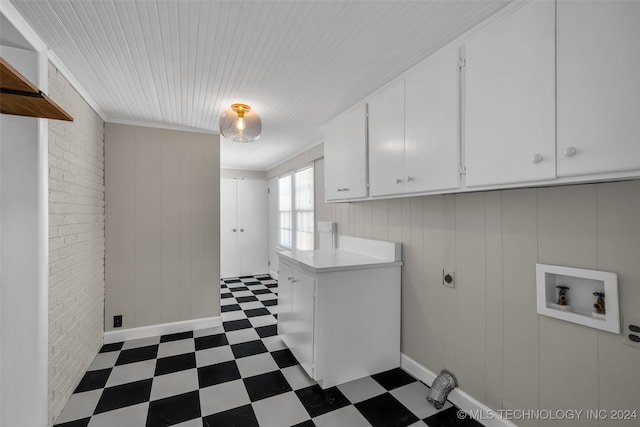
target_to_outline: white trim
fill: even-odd
[[[103,121],[107,121],[107,116],[104,112],[98,105],[70,71],[52,50],[48,50],[48,59],[52,64],[65,78],[78,93],[102,119]]]
[[[284,159],[265,169],[266,173],[283,165],[287,162],[292,160],[299,156],[301,156],[307,152],[311,150],[324,143],[324,139],[322,139],[305,147],[300,151]],[[319,159],[324,157],[324,152],[320,155],[314,157],[304,164],[314,162]],[[283,174],[287,174],[284,171]],[[273,175],[276,176],[281,176],[279,175]]]
[[[41,38],[37,34],[13,5],[8,1],[0,1],[0,14],[1,12],[25,39],[28,43],[32,45],[34,51],[42,52],[47,50],[47,46]]]
[[[38,381],[34,399],[37,403],[38,419],[48,420],[49,397],[48,392],[49,348],[49,208],[49,150],[48,146],[49,120],[40,118],[38,122],[38,224],[37,237],[38,241],[37,250],[37,268],[38,272],[37,287],[37,301],[33,301],[37,306],[38,323],[37,330],[37,365],[33,368],[38,371]],[[45,67],[44,77],[46,74],[46,52],[38,52],[40,77],[42,78],[42,67]]]
[[[483,417],[478,420],[486,427],[517,427],[515,424],[508,420],[501,418],[498,413],[480,402],[459,388],[454,388],[449,395],[448,400],[458,407],[466,412],[471,412],[476,414],[481,411]],[[404,354],[401,354],[401,368],[420,380],[430,387],[437,375]]]
[[[26,385],[26,390],[31,391],[32,403],[29,413],[21,413],[24,403],[16,400],[21,396],[5,395],[2,402],[8,406],[15,405],[13,410],[7,416],[5,411],[0,418],[0,424],[4,421],[12,422],[14,416],[20,416],[25,423],[32,425],[47,426],[48,414],[48,315],[49,311],[48,290],[49,267],[48,260],[48,119],[37,119],[37,157],[35,171],[37,175],[37,199],[36,214],[37,228],[35,236],[36,242],[35,256],[36,262],[35,301],[31,301],[29,310],[35,317],[35,324],[19,325],[21,333],[31,337],[27,344],[26,351],[31,354],[27,361],[33,361],[31,368],[34,373],[32,377],[32,384]],[[16,29],[32,47],[36,58],[36,78],[37,86],[46,90],[48,83],[46,61],[46,45],[12,4],[7,1],[0,1],[0,12]],[[0,390],[6,386],[4,376],[0,374]],[[12,356],[14,350],[26,350],[24,348],[4,350]],[[14,332],[17,327],[15,321],[11,328]]]
[[[147,326],[114,331],[105,332],[103,340],[104,344],[109,344],[128,340],[151,337],[193,330],[192,331],[222,326],[221,316],[216,317],[202,318]]]
[[[195,128],[162,124],[154,123],[149,123],[137,121],[128,120],[110,119],[105,119],[105,122],[110,123],[126,125],[135,126],[154,128],[187,132],[192,132],[215,135],[220,135],[219,132],[208,129]]]

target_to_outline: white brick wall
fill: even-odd
[[[48,388],[49,398],[49,425],[53,424],[102,344],[103,331],[104,287],[104,228],[105,224],[104,161],[104,122],[82,98],[53,65],[49,64],[49,96],[74,117],[74,122],[49,120],[49,359]]]

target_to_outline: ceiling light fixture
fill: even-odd
[[[235,142],[249,142],[257,140],[260,136],[261,132],[261,120],[258,114],[247,104],[235,103],[229,108],[225,110],[220,117],[219,125],[219,129],[222,136]]]

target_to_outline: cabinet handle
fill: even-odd
[[[344,190],[342,188],[338,188],[337,190],[338,192],[342,192]]]
[[[399,184],[403,182],[404,181],[400,178],[396,178],[396,184]]]
[[[543,157],[543,156],[539,154],[535,154],[532,158],[532,162],[536,164],[542,162],[544,158]]]
[[[294,283],[300,281],[297,279],[292,279],[291,282]]]
[[[576,155],[577,153],[577,151],[575,147],[567,147],[564,151],[563,153],[564,157],[571,157]]]
[[[409,182],[413,182],[415,178],[410,176],[407,176],[406,181]]]
[[[289,281],[293,281],[294,277],[292,276],[291,276],[286,279]]]
[[[346,192],[349,191],[349,188],[342,188],[342,191]]]
[[[241,227],[240,232],[244,232],[244,229],[242,228]]]
[[[233,227],[232,232],[236,232],[237,230],[238,229],[234,228]]]

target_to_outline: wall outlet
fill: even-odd
[[[123,317],[122,315],[114,315],[113,318],[113,327],[116,328],[122,327]]]
[[[453,271],[447,270],[443,270],[443,280],[442,282],[443,286],[451,288],[455,288],[455,276]]]
[[[640,349],[640,320],[636,319],[627,318],[623,318],[623,323],[624,325],[622,333],[624,338],[624,343],[630,346]]]

